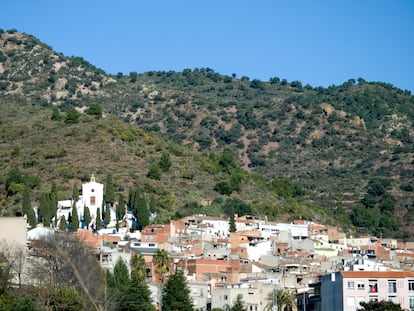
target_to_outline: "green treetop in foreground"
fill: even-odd
[[[166,284],[163,290],[162,297],[162,311],[194,311],[191,299],[189,295],[190,291],[188,288],[186,280],[182,272],[176,271],[174,274],[170,275]]]

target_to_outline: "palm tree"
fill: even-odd
[[[279,290],[274,290],[268,294],[267,300],[269,301],[265,308],[266,311],[272,311],[276,310],[279,311],[290,310],[295,307],[296,307],[296,297],[294,292],[282,289],[277,289]]]
[[[153,262],[155,266],[155,272],[160,275],[159,284],[159,311],[162,311],[162,287],[164,280],[165,275],[169,272],[169,261],[167,252],[163,249],[159,249],[154,255],[153,260]]]

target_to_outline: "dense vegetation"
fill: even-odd
[[[0,118],[1,147],[3,163],[0,168],[0,176],[6,184],[2,201],[3,214],[19,207],[25,184],[31,189],[32,200],[38,204],[41,194],[51,187],[52,181],[56,183],[60,197],[68,196],[73,186],[94,173],[103,181],[110,172],[116,185],[115,195],[126,198],[131,187],[143,193],[150,207],[160,215],[159,222],[195,211],[219,216],[229,210],[227,204],[236,204],[235,209],[271,217],[297,217],[327,221],[332,215],[343,228],[394,236],[409,237],[414,214],[414,187],[413,138],[414,96],[387,83],[368,82],[361,78],[326,88],[304,85],[299,81],[289,81],[275,77],[266,82],[246,77],[224,76],[209,68],[186,69],[182,72],[169,71],[108,75],[79,57],[65,57],[31,36],[10,30],[0,35],[0,99],[3,114]],[[381,184],[384,190],[376,193],[372,187]],[[203,207],[200,202],[214,202],[211,206]]]
[[[155,311],[157,302],[152,300],[151,291],[147,282],[147,268],[145,260],[142,254],[134,254],[128,259],[130,270],[122,257],[118,258],[113,270],[105,270],[96,259],[96,250],[90,248],[85,241],[81,241],[73,234],[56,231],[54,235],[45,236],[31,245],[29,257],[25,247],[7,244],[2,240],[0,244],[0,253],[2,260],[2,264],[0,268],[0,310],[26,311],[39,310],[70,310],[74,311],[91,310],[99,311],[103,310],[112,311]],[[182,272],[168,273],[169,269],[163,268],[163,261],[169,266],[169,259],[165,251],[159,249],[154,257],[154,263],[158,272],[160,268],[164,269],[162,275],[166,279],[165,286],[159,294],[162,305],[162,310],[187,311],[193,311],[192,304],[186,278]],[[27,264],[27,258],[30,258],[30,269],[24,269]],[[26,277],[33,282],[23,282],[22,279]]]

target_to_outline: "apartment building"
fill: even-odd
[[[321,311],[339,310],[348,311],[354,311],[360,306],[359,302],[380,301],[385,300],[400,304],[403,309],[414,310],[414,272],[410,271],[341,271],[322,276],[321,281]]]
[[[212,288],[212,296],[211,305],[212,309],[216,308],[220,308],[224,310],[228,310],[232,306],[236,300],[238,295],[241,295],[241,298],[247,311],[264,311],[270,301],[268,300],[269,294],[275,289],[275,285],[270,283],[266,284],[254,283],[235,283],[222,287]]]

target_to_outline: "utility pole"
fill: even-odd
[[[304,290],[303,295],[303,307],[304,305],[303,310],[304,311],[306,311],[306,293]]]

